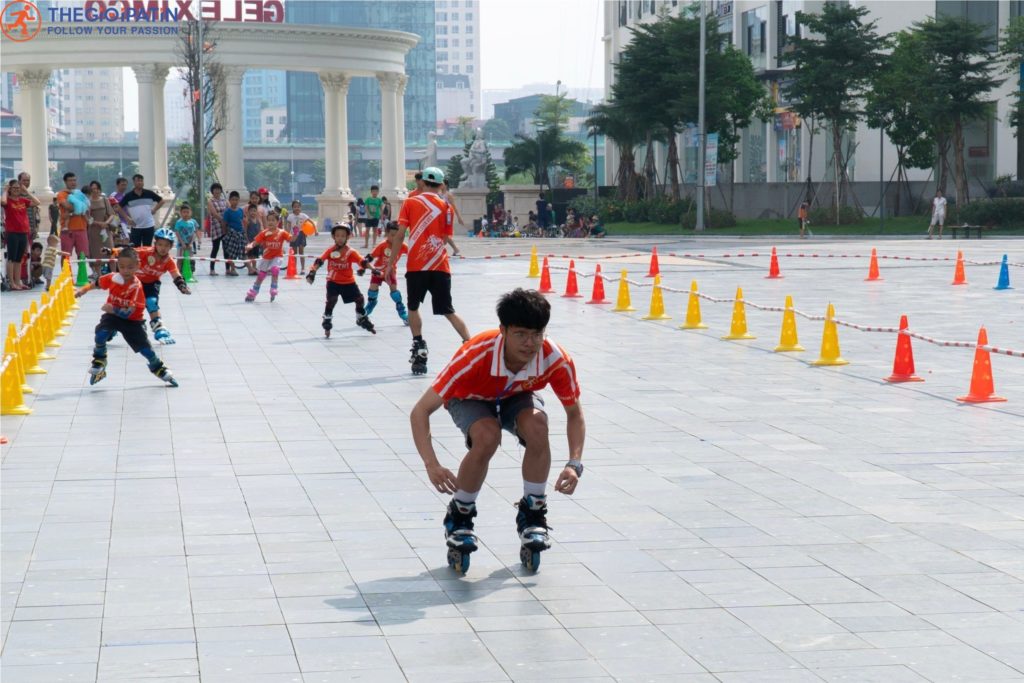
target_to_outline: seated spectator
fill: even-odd
[[[596,214],[591,219],[591,224],[589,236],[593,238],[603,238],[606,236],[606,232],[605,228]]]

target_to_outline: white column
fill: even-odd
[[[381,97],[381,120],[382,136],[381,159],[381,178],[382,192],[388,195],[396,196],[400,193],[397,184],[396,159],[397,133],[397,95],[399,74],[389,73],[379,73],[377,77],[380,85]]]
[[[156,192],[169,197],[170,191],[168,175],[167,140],[165,122],[165,103],[164,93],[169,67],[165,65],[156,65],[154,74],[153,89],[154,131],[154,155],[155,177],[152,182]],[[176,105],[181,107],[181,102]]]
[[[319,76],[323,88],[324,96],[325,166],[325,186],[322,194],[329,196],[339,196],[348,199],[352,196],[348,183],[347,95],[351,78],[343,73],[323,73]]]
[[[155,158],[154,84],[157,70],[157,65],[141,65],[132,67],[138,84],[139,124],[138,150],[139,164],[139,171],[150,186],[156,185]]]
[[[405,117],[404,98],[408,79],[407,75],[401,75],[398,80],[398,85],[396,102],[397,106],[396,119],[397,132],[396,139],[396,186],[397,194],[402,197],[407,196],[405,173],[406,152],[405,143]]]
[[[223,133],[225,137],[224,145],[225,153],[221,161],[221,179],[226,191],[245,189],[244,170],[243,115],[242,82],[246,69],[242,67],[224,67],[225,120]]]
[[[23,169],[31,175],[32,180],[31,191],[35,194],[49,195],[53,192],[49,184],[48,151],[48,114],[45,104],[45,90],[51,75],[51,70],[28,70],[16,74],[20,91],[19,104],[22,127],[22,138],[21,145]]]

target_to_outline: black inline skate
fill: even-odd
[[[410,361],[413,375],[419,375],[426,374],[427,370],[427,364],[428,350],[426,342],[422,340],[414,340],[411,350],[411,356]]]
[[[515,504],[519,511],[516,518],[516,522],[521,544],[520,557],[523,566],[532,571],[538,570],[541,562],[540,553],[551,547],[548,532],[550,528],[546,521],[546,497],[542,496],[527,495]]]
[[[374,326],[367,315],[362,315],[356,317],[356,324],[360,327],[372,333],[372,334],[376,334]]]
[[[322,319],[322,326],[324,333],[325,338],[330,338],[331,330],[333,326],[332,321],[332,315],[324,315]]]
[[[473,531],[474,526],[473,519],[477,513],[475,503],[462,503],[453,499],[449,505],[444,521],[445,532],[448,549],[447,557],[448,565],[456,571],[463,574],[467,573],[470,563],[470,554],[478,549],[477,539]]]

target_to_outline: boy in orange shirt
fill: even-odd
[[[355,280],[354,266],[364,270],[369,263],[369,259],[364,259],[358,252],[347,245],[352,229],[348,224],[336,223],[331,229],[331,234],[335,244],[324,252],[315,260],[306,277],[307,282],[312,285],[317,271],[322,265],[327,264],[326,302],[322,321],[325,337],[331,337],[333,311],[340,296],[343,303],[354,303],[357,315],[356,324],[375,335],[375,329],[364,308],[364,298]]]
[[[375,246],[369,258],[373,260],[374,269],[367,295],[366,316],[371,315],[378,301],[378,292],[380,285],[386,281],[389,287],[391,299],[395,302],[397,313],[404,323],[408,325],[408,314],[402,299],[402,295],[397,285],[397,279],[393,270],[386,279],[383,270],[387,265],[394,242],[399,233],[399,226],[397,222],[392,221],[387,224],[384,240]],[[408,248],[402,241],[399,257],[408,253]]]
[[[289,231],[280,228],[278,212],[268,212],[266,216],[266,228],[257,234],[251,243],[246,246],[246,251],[251,250],[258,245],[262,246],[262,257],[257,263],[257,273],[256,280],[244,299],[248,302],[253,302],[258,294],[263,281],[269,272],[271,276],[270,301],[274,301],[278,293],[278,280],[283,260],[284,244],[295,240],[295,236]]]
[[[179,386],[170,371],[152,349],[146,333],[144,320],[145,300],[142,283],[136,276],[139,266],[138,254],[130,247],[124,247],[117,256],[117,273],[111,273],[101,276],[96,284],[89,283],[75,292],[75,297],[79,298],[92,289],[97,287],[108,291],[107,301],[102,307],[103,314],[95,330],[93,358],[89,372],[91,386],[106,377],[107,356],[106,343],[119,331],[134,352],[139,353],[145,357],[152,373],[173,387]]]
[[[145,300],[145,306],[149,314],[150,326],[157,341],[166,345],[176,343],[169,331],[163,325],[159,307],[160,281],[164,273],[170,273],[173,283],[182,294],[191,295],[191,291],[179,271],[175,259],[170,255],[175,243],[175,234],[167,228],[160,228],[155,231],[153,238],[153,246],[135,248],[140,265],[136,276],[142,283]]]
[[[538,569],[541,552],[550,546],[546,516],[546,487],[551,467],[551,448],[544,402],[536,393],[549,385],[565,409],[569,459],[559,474],[553,489],[568,496],[574,492],[584,469],[581,460],[585,437],[585,424],[580,401],[580,389],[573,360],[561,346],[546,337],[545,331],[550,318],[550,303],[537,291],[517,289],[502,296],[497,305],[499,328],[483,332],[466,341],[413,408],[410,418],[414,442],[432,484],[438,492],[453,494],[444,522],[449,565],[464,573],[469,565],[469,554],[478,549],[473,520],[477,513],[476,502],[484,483],[490,462],[501,442],[502,429],[514,435],[525,449],[522,462],[523,496],[518,505],[516,523],[521,545],[520,559],[528,569]],[[443,405],[465,436],[468,450],[459,467],[457,476],[438,462],[430,434],[430,416]]]

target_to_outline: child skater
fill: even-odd
[[[145,300],[142,283],[135,275],[139,267],[139,256],[132,247],[124,247],[117,256],[117,273],[111,273],[101,276],[96,284],[89,283],[75,292],[76,299],[96,287],[109,291],[107,301],[102,307],[103,314],[95,330],[95,344],[90,371],[90,385],[96,384],[106,376],[107,354],[106,343],[119,331],[133,351],[142,355],[147,360],[150,371],[159,378],[173,387],[179,386],[170,371],[155,353],[147,337],[144,321]]]
[[[313,285],[317,271],[325,262],[327,266],[326,302],[322,321],[325,337],[329,338],[332,327],[332,318],[334,309],[340,296],[344,304],[354,303],[357,315],[356,324],[375,335],[375,329],[364,308],[364,298],[355,280],[354,267],[365,267],[366,261],[358,252],[346,244],[352,233],[352,227],[343,223],[336,223],[331,229],[331,234],[334,244],[315,260],[306,277],[308,283]]]
[[[295,238],[289,231],[280,228],[279,215],[275,212],[269,212],[265,218],[266,222],[266,228],[255,236],[246,249],[262,248],[262,256],[257,264],[257,276],[252,288],[246,293],[245,302],[253,302],[258,294],[264,280],[269,272],[271,276],[270,301],[274,301],[278,293],[278,280],[283,260],[284,244],[292,242]]]
[[[301,202],[295,199],[291,204],[292,213],[287,214],[286,220],[291,232],[295,239],[292,243],[292,246],[300,260],[300,275],[305,275],[306,267],[306,261],[304,253],[307,242],[306,234],[301,229],[303,224],[311,219],[306,213],[302,212]]]
[[[197,252],[201,247],[201,234],[198,223],[192,216],[192,210],[189,204],[185,203],[179,207],[179,218],[172,227],[177,240],[178,269],[183,269],[184,251],[188,252],[192,272],[195,273],[195,263],[194,258]]]
[[[378,292],[380,285],[385,281],[383,270],[387,264],[392,247],[391,243],[397,234],[399,227],[398,222],[392,221],[387,224],[385,237],[383,241],[375,246],[368,259],[373,261],[373,272],[367,294],[366,316],[371,315],[378,301]],[[408,313],[402,299],[402,295],[398,287],[394,269],[386,280],[390,290],[390,297],[395,303],[397,313],[404,323],[408,325]],[[403,241],[399,258],[409,252],[407,246]],[[362,275],[362,270],[358,273]]]

